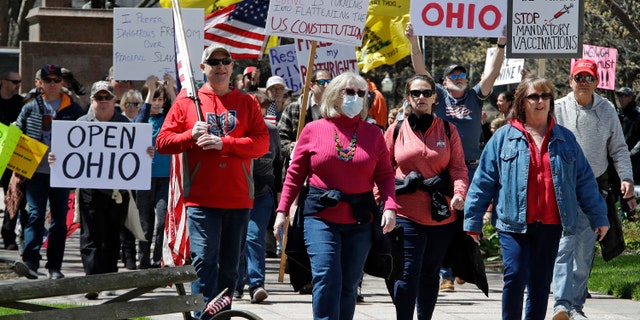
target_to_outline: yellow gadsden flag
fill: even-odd
[[[408,40],[404,34],[404,30],[409,20],[409,14],[410,0],[399,0],[393,1],[371,0],[369,6],[368,15],[366,23],[362,46],[357,49],[356,53],[358,61],[358,66],[361,71],[365,73],[381,65],[387,64],[391,65],[395,63],[410,54],[410,45]]]
[[[212,12],[213,10],[229,6],[233,4],[242,1],[240,0],[180,0],[179,2],[181,8],[205,8],[205,15]],[[160,0],[159,3],[164,8],[172,8],[172,0]]]

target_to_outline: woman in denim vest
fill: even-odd
[[[568,129],[556,124],[553,115],[555,88],[549,79],[532,76],[523,80],[516,90],[513,107],[508,117],[508,124],[498,129],[483,151],[478,168],[468,191],[465,206],[464,228],[475,241],[479,242],[483,223],[481,218],[493,200],[492,222],[498,230],[504,265],[504,285],[502,297],[502,319],[521,319],[524,289],[528,292],[525,314],[525,319],[544,319],[546,312],[554,265],[561,233],[575,233],[578,206],[588,215],[592,228],[602,239],[608,230],[607,210],[604,200],[601,196],[592,170],[574,136]]]

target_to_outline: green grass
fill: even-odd
[[[588,284],[589,290],[611,295],[618,297],[627,299],[640,300],[640,274],[639,270],[640,262],[640,254],[628,254],[619,256],[608,262],[606,262],[598,255],[594,261],[591,274]]]
[[[26,313],[26,311],[18,310],[10,308],[4,308],[0,307],[0,316],[2,316],[18,314]],[[42,305],[49,306],[62,309],[78,307],[82,305],[66,304],[50,304],[44,303],[40,305]],[[141,317],[137,318],[132,318],[132,320],[150,320],[149,318],[145,317]]]

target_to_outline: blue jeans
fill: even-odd
[[[590,223],[586,215],[580,209],[576,223],[576,233],[573,235],[563,235],[561,239],[555,264],[553,280],[554,310],[563,309],[568,311],[573,310],[582,311],[586,298],[587,283],[593,260],[597,235],[591,227]]]
[[[304,237],[311,263],[313,288],[312,295],[313,314],[315,319],[352,319],[354,315],[357,295],[357,290],[363,271],[364,266],[372,241],[372,223],[359,224],[338,224],[330,223],[316,216],[310,215],[304,217]]]
[[[226,288],[231,292],[235,288],[238,277],[238,263],[240,259],[242,246],[246,236],[250,209],[220,209],[201,207],[187,207],[188,219],[188,228],[190,239],[190,255],[198,277],[191,285],[191,293],[203,293],[205,305],[219,293]],[[196,311],[195,316],[199,317],[200,313]]]
[[[525,320],[544,320],[547,308],[554,263],[563,226],[535,223],[527,225],[527,232],[523,234],[499,231],[499,239],[502,249],[504,269],[503,274],[504,283],[502,297],[502,320],[521,320],[524,291],[526,286],[528,292],[526,304]]]
[[[41,259],[40,250],[45,232],[45,219],[47,207],[47,199],[50,203],[51,223],[48,232],[47,259],[47,263],[45,267],[49,269],[60,269],[64,254],[67,229],[66,220],[68,209],[69,189],[65,188],[56,188],[50,187],[50,175],[36,172],[31,179],[25,180],[25,196],[28,206],[27,215],[28,213],[27,223],[24,227],[24,251],[22,255],[22,259],[32,270],[37,271]]]
[[[254,201],[254,207],[250,213],[250,218],[247,231],[246,242],[244,249],[244,264],[241,258],[239,270],[239,278],[237,290],[241,291],[244,285],[243,277],[246,273],[246,281],[250,290],[257,287],[264,287],[265,277],[265,236],[271,215],[274,209],[274,195],[270,192],[264,195],[256,197]]]
[[[418,319],[431,319],[437,299],[439,288],[439,271],[448,247],[455,233],[456,223],[434,226],[421,225],[403,217],[397,217],[397,224],[404,228],[404,263],[403,278],[393,283],[393,299],[396,309],[396,316],[398,320],[412,320],[417,303],[417,311]]]

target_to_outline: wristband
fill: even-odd
[[[498,42],[497,47],[500,48],[505,48],[506,47],[506,43],[504,44],[499,44]]]

